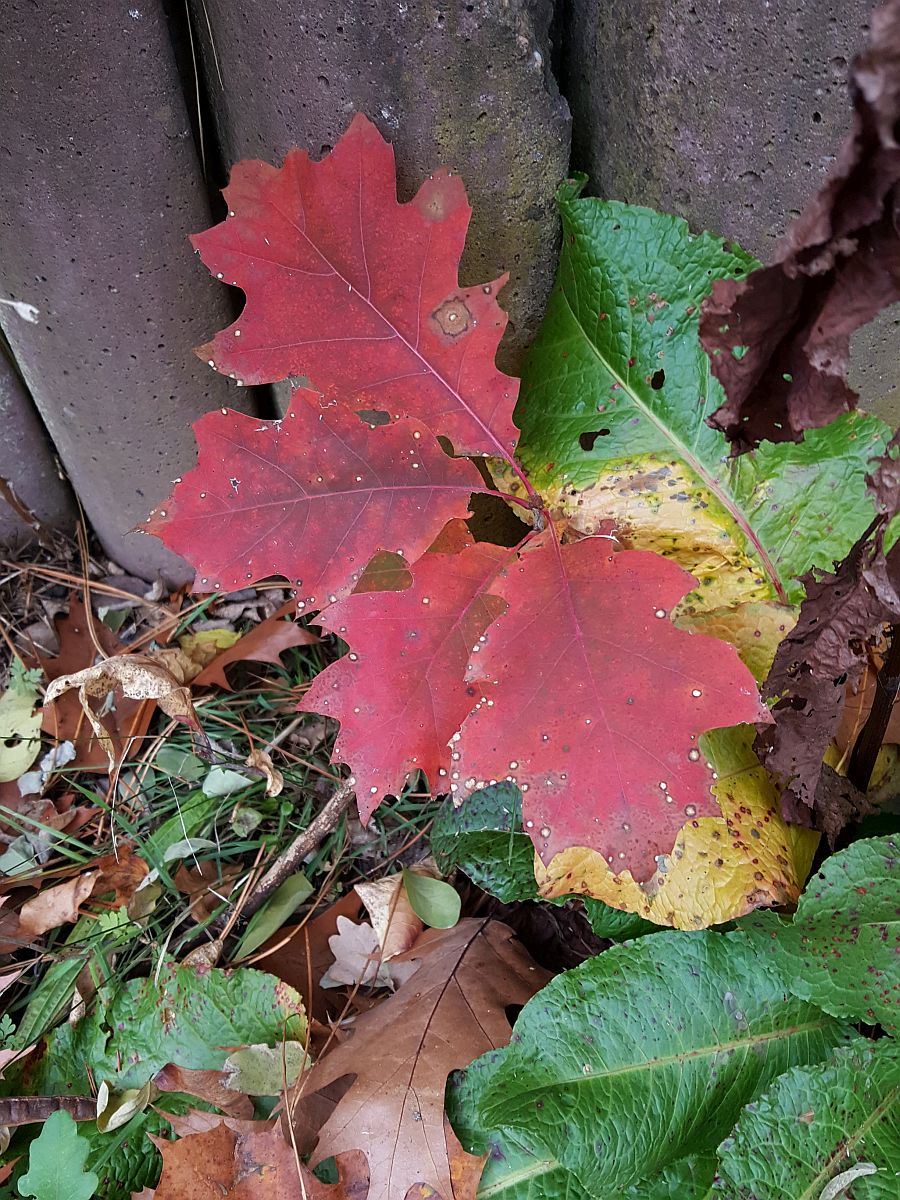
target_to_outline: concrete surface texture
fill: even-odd
[[[561,82],[573,114],[573,166],[589,173],[591,193],[679,213],[697,230],[708,229],[735,240],[766,261],[788,224],[818,188],[849,125],[850,111],[846,87],[847,65],[864,43],[871,0],[571,0],[564,29]],[[865,404],[896,424],[900,423],[900,363],[897,314],[888,313],[858,334],[854,343],[854,382]]]
[[[209,408],[225,404],[242,407],[249,399],[195,358],[191,349],[230,319],[226,289],[212,283],[186,243],[187,234],[210,224],[210,215],[162,0],[35,5],[29,0],[7,0],[0,57],[4,118],[0,139],[0,295],[32,304],[40,313],[36,324],[21,319],[11,307],[0,305],[0,322],[67,472],[107,552],[128,571],[150,578],[160,570],[171,583],[185,581],[190,572],[154,539],[129,532],[170,489],[170,481],[190,467],[196,453],[190,423]]]
[[[504,343],[506,368],[511,369],[540,324],[556,265],[558,224],[553,195],[568,171],[570,126],[567,105],[559,94],[550,68],[550,0],[471,0],[467,3],[404,2],[386,5],[375,0],[300,4],[290,0],[251,5],[242,0],[192,0],[210,102],[216,115],[224,163],[252,156],[279,163],[295,144],[318,157],[333,146],[357,110],[366,113],[396,147],[400,199],[408,199],[431,169],[444,164],[462,175],[475,211],[462,267],[463,283],[482,283],[508,270],[510,282],[500,297],[511,318]]]
[[[69,529],[74,525],[76,506],[68,485],[61,475],[47,433],[22,381],[10,358],[0,345],[0,479],[10,486],[18,499],[44,524],[56,529]],[[19,519],[14,510],[0,499],[0,546],[14,546],[31,539],[33,532],[31,525]]]

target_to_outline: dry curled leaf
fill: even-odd
[[[414,963],[387,963],[378,935],[372,925],[367,922],[356,924],[340,914],[337,918],[337,933],[328,939],[334,961],[318,982],[321,988],[368,986],[396,988],[418,969]]]
[[[284,787],[284,779],[282,774],[274,765],[270,756],[265,750],[253,749],[245,760],[245,766],[261,771],[266,781],[265,791],[267,796],[274,797],[280,795]]]
[[[309,1111],[321,1111],[316,1097],[349,1076],[353,1082],[336,1103],[318,1134],[313,1162],[354,1149],[365,1151],[371,1177],[370,1200],[396,1200],[422,1184],[448,1200],[453,1196],[450,1157],[444,1126],[444,1091],[449,1072],[467,1065],[474,1057],[509,1041],[508,1005],[524,1004],[548,977],[531,962],[505,926],[466,919],[451,930],[424,934],[414,952],[420,965],[413,979],[377,1008],[356,1018],[351,1037],[324,1057],[301,1081],[301,1093],[296,1108],[296,1126],[303,1142],[309,1131]]]
[[[340,1182],[334,1185],[323,1184],[308,1169],[298,1162],[292,1147],[279,1130],[260,1122],[256,1131],[239,1133],[222,1121],[206,1132],[190,1134],[174,1142],[154,1138],[163,1158],[162,1176],[155,1192],[155,1200],[296,1200],[299,1196],[309,1200],[366,1200],[368,1185],[362,1154],[343,1155],[336,1163]]]
[[[281,655],[289,649],[297,646],[318,644],[320,638],[287,615],[296,611],[296,603],[292,600],[286,603],[244,635],[230,647],[217,655],[199,674],[194,681],[197,686],[217,686],[227,691],[232,690],[224,668],[236,662],[250,661],[280,665]]]
[[[404,882],[403,873],[398,873],[375,881],[356,884],[354,889],[366,908],[380,945],[382,958],[385,962],[410,950],[424,929],[424,922],[413,910]],[[440,877],[436,867],[418,864],[416,870],[433,878]]]
[[[76,764],[83,769],[103,768],[107,757],[102,746],[94,736],[92,723],[86,720],[76,691],[63,692],[49,703],[45,700],[42,717],[42,731],[61,741],[72,740],[76,749]],[[85,606],[81,599],[73,595],[70,599],[68,614],[55,619],[60,651],[55,657],[38,656],[35,661],[50,682],[66,675],[70,675],[93,665],[97,656],[97,650],[90,635]],[[141,737],[147,730],[153,711],[152,703],[118,694],[114,702],[104,713],[104,726],[113,744],[117,761],[129,739]],[[105,656],[114,656],[123,647],[111,629],[96,620],[92,628]]]
[[[90,871],[52,887],[46,887],[24,903],[19,914],[19,932],[32,938],[78,919],[81,904],[92,895],[99,872]]]
[[[167,667],[146,655],[118,655],[72,674],[60,676],[52,681],[46,692],[46,702],[51,702],[75,688],[82,708],[108,758],[110,774],[115,770],[117,759],[112,737],[91,704],[92,699],[103,702],[108,695],[118,689],[130,700],[154,700],[164,713],[196,730],[201,729],[184,676],[169,668],[177,665],[172,659]]]

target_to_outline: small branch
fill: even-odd
[[[285,879],[297,870],[305,857],[318,846],[321,841],[336,828],[341,817],[349,805],[354,795],[354,785],[348,779],[338,787],[322,810],[313,820],[280,855],[249,895],[241,910],[242,917],[248,917],[258,910]]]
[[[847,775],[850,780],[861,792],[865,793],[869,785],[873,769],[889,723],[894,702],[900,690],[900,624],[891,626],[891,644],[884,662],[876,678],[875,691],[872,707],[854,746],[849,762]]]

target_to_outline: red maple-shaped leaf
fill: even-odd
[[[423,769],[436,792],[445,791],[452,760],[449,742],[482,693],[465,679],[467,662],[484,631],[505,608],[504,600],[487,592],[500,569],[514,552],[488,543],[451,542],[460,533],[452,527],[440,543],[441,552],[429,552],[410,568],[413,583],[405,591],[356,593],[328,608],[318,622],[350,644],[350,653],[318,675],[304,698],[302,709],[336,718],[342,723],[334,749],[334,760],[349,764],[354,775],[361,818],[366,822],[385,795],[398,795],[412,771]]]
[[[427,428],[414,421],[402,420],[373,429],[348,407],[298,389],[283,420],[265,421],[227,410],[207,414],[194,425],[199,448],[198,466],[178,482],[171,498],[141,527],[190,561],[197,571],[196,591],[228,590],[274,574],[287,577],[298,589],[299,608],[322,608],[350,591],[374,552],[390,549],[413,561],[423,553],[448,519],[467,515],[470,494],[485,487],[473,463],[448,457]]]
[[[677,629],[668,618],[672,607],[696,584],[692,577],[672,561],[642,550],[610,554],[607,540],[595,538],[560,546],[549,531],[532,540],[498,577],[491,590],[507,602],[507,611],[488,632],[470,668],[469,679],[481,681],[488,700],[479,701],[463,725],[450,785],[458,798],[494,779],[512,779],[521,788],[526,829],[545,862],[568,847],[583,846],[601,852],[617,872],[628,868],[639,881],[653,875],[655,855],[671,851],[677,830],[690,818],[720,813],[710,790],[711,774],[697,747],[699,735],[709,729],[768,718],[752,676],[730,644]]]
[[[498,371],[493,360],[507,321],[495,298],[506,277],[480,287],[460,288],[457,272],[471,212],[461,180],[445,170],[436,171],[408,204],[397,202],[393,150],[368,120],[359,114],[333,151],[317,163],[301,150],[290,151],[281,170],[254,160],[237,165],[225,194],[230,214],[223,223],[191,239],[212,273],[244,290],[248,301],[239,319],[197,352],[218,370],[250,385],[304,375],[321,391],[351,398],[358,408],[416,417],[450,440],[459,454],[509,456],[518,436],[511,419],[519,382]]]

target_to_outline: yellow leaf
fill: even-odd
[[[225,650],[229,649],[242,637],[238,631],[225,629],[211,629],[183,635],[178,640],[178,644],[185,656],[194,665],[193,677],[208,665]]]
[[[0,777],[0,783],[15,780],[28,770],[40,750],[41,712],[33,713],[38,691],[26,672],[13,670],[11,686],[0,698]]]
[[[752,750],[753,728],[744,726],[710,732],[701,739],[701,747],[718,775],[712,789],[722,811],[721,817],[705,817],[688,820],[678,833],[671,853],[658,859],[658,869],[650,880],[638,884],[627,870],[616,876],[600,853],[583,848],[571,848],[554,857],[546,868],[535,855],[535,872],[540,894],[547,899],[573,894],[589,895],[621,910],[632,912],[658,924],[683,929],[697,929],[731,920],[762,906],[795,904],[809,873],[819,834],[787,823],[781,817],[776,789]]]

